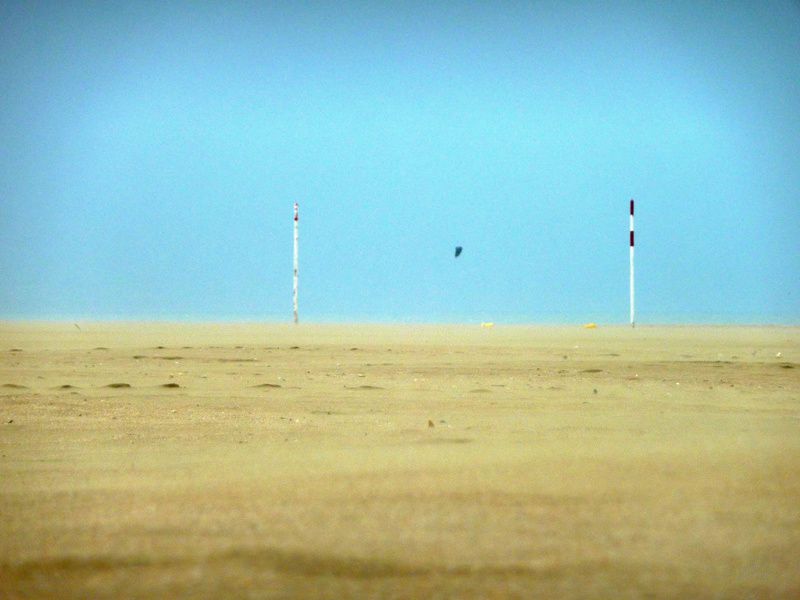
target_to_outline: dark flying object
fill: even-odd
[[[463,248],[460,246],[456,246],[455,249],[455,257],[459,257],[462,252]]]

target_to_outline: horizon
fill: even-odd
[[[554,328],[587,329],[586,325],[595,325],[589,330],[602,328],[625,329],[689,328],[776,328],[795,329],[800,328],[800,322],[715,322],[711,321],[697,322],[661,321],[631,324],[626,322],[566,321],[559,322],[507,321],[502,322],[471,321],[365,320],[308,320],[295,323],[289,318],[261,319],[244,317],[201,319],[194,317],[181,318],[177,317],[155,318],[151,317],[92,317],[39,317],[35,318],[19,317],[0,317],[0,324],[15,325],[37,324],[70,326],[91,325],[159,325],[214,326],[241,325],[245,326],[328,327],[348,326],[361,327],[449,327],[480,328],[485,323],[491,323],[489,329],[498,328]],[[83,329],[75,329],[79,333]]]

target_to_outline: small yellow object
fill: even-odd
[[[596,329],[597,327],[596,323],[592,323],[594,322],[590,323],[587,323],[583,325],[584,328],[589,329]]]
[[[494,327],[494,323],[492,322],[482,322],[481,325],[482,328],[490,328]]]

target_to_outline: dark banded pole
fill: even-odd
[[[630,201],[630,325],[635,328],[634,290],[634,201],[632,198]]]

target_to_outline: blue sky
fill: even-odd
[[[788,1],[760,2],[7,2],[0,5],[0,316],[19,318],[291,319],[292,202],[301,203],[300,320],[359,321],[626,322],[628,315],[628,199],[636,198],[638,322],[800,322],[800,4]]]

